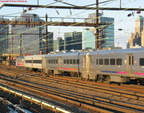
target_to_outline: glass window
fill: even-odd
[[[139,64],[140,66],[144,66],[144,58],[140,58],[139,60]]]
[[[28,63],[32,63],[32,60],[27,60],[24,62]]]
[[[76,60],[74,58],[73,60],[73,64],[76,64]]]
[[[134,56],[132,56],[132,65],[134,65]]]
[[[70,59],[70,64],[72,64],[72,59]]]
[[[69,64],[69,59],[67,59],[67,64]]]
[[[109,59],[104,59],[104,63],[105,65],[109,65]]]
[[[116,64],[118,65],[122,65],[122,59],[116,59]]]
[[[115,59],[110,59],[110,65],[115,65]]]
[[[66,64],[66,59],[64,59],[64,64]]]
[[[99,59],[99,65],[103,65],[103,59]]]
[[[98,65],[98,59],[96,59],[96,65]]]
[[[77,59],[77,64],[79,64],[79,59]]]
[[[58,60],[56,60],[56,64],[58,64]]]
[[[33,60],[33,63],[42,63],[42,60]]]

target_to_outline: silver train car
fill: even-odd
[[[25,61],[24,66],[27,68],[40,70],[47,75],[67,75],[81,77],[81,79],[86,80],[90,80],[103,82],[105,81],[109,83],[114,82],[121,83],[130,81],[130,79],[137,79],[138,82],[144,81],[144,48],[132,48],[134,49],[130,49],[110,50],[103,50],[87,52],[75,52],[59,54],[38,55],[26,56],[24,58]]]
[[[33,55],[31,56],[25,56],[24,58],[25,62],[24,65],[26,70],[32,70],[37,71],[35,70],[43,71],[44,66],[43,68],[43,66],[44,62],[43,64],[43,59],[44,55]]]
[[[21,68],[25,67],[24,66],[24,56],[20,56],[16,58],[16,65],[15,63],[16,67]]]

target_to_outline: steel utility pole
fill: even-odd
[[[96,29],[96,35],[95,42],[96,40],[95,49],[99,49],[99,27],[98,29],[99,25],[99,9],[98,8],[99,0],[96,0],[96,9],[97,7],[96,12],[96,27],[95,25]]]
[[[48,17],[48,16],[47,13],[45,17],[46,19],[46,54],[48,54],[48,27],[47,23],[48,19],[47,21]]]
[[[22,56],[22,34],[20,34],[20,56]]]

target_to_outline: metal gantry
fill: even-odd
[[[24,7],[28,8],[29,11],[32,8],[48,8],[52,9],[50,8],[56,9],[54,8],[61,9],[79,9],[92,10],[96,10],[96,23],[79,22],[49,22],[47,19],[48,19],[48,15],[46,16],[46,22],[42,21],[36,21],[38,22],[34,21],[29,22],[27,21],[16,21],[18,20],[12,21],[6,21],[2,20],[1,19],[0,24],[13,25],[45,25],[46,27],[46,36],[48,31],[47,27],[50,25],[55,26],[82,26],[95,27],[96,31],[96,35],[95,33],[96,39],[96,49],[98,49],[101,44],[105,42],[100,42],[99,39],[99,32],[100,32],[107,27],[113,23],[105,23],[106,26],[102,29],[100,31],[99,26],[100,25],[104,25],[100,23],[99,22],[98,15],[99,17],[98,11],[101,10],[110,10],[117,11],[115,10],[119,11],[123,10],[124,11],[144,11],[144,8],[122,8],[121,5],[121,0],[120,1],[120,8],[104,7],[99,7],[99,4],[103,2],[99,2],[99,0],[96,0],[96,4],[95,2],[96,7],[88,7],[93,5],[95,4],[92,4],[84,6],[79,6],[72,4],[64,2],[61,0],[55,0],[56,2],[60,2],[71,6],[60,6],[44,5],[39,5],[39,0],[37,0],[37,5],[21,4],[1,4],[0,7]],[[47,35],[46,39],[47,45],[48,43],[48,37]],[[107,2],[112,1],[110,0],[106,1],[105,0],[104,3]],[[46,48],[46,51],[48,51],[48,44]],[[27,10],[24,11],[27,12]]]

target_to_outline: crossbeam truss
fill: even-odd
[[[9,7],[27,7],[42,8],[52,8],[56,9],[54,8],[63,9],[84,9],[89,10],[87,9],[92,10],[116,10],[114,11],[118,10],[129,11],[139,10],[144,11],[144,8],[120,8],[122,7],[118,8],[106,7],[93,7],[79,6],[58,6],[44,5],[36,5],[22,4],[3,4],[3,8],[4,6]]]
[[[12,21],[4,20],[0,20],[0,24],[7,25],[32,25],[30,26],[37,25],[41,25],[56,26],[85,26],[92,27],[96,25],[96,23],[81,22],[53,22],[49,21],[51,22],[41,21],[16,21],[18,20]],[[99,23],[99,25],[110,25],[113,23]]]
[[[69,5],[71,6],[60,6],[44,5],[39,5],[39,2],[37,5],[23,4],[0,4],[0,7],[24,7],[28,8],[29,11],[32,8],[50,8],[57,9],[55,8],[60,9],[80,9],[91,10],[95,10],[97,11],[96,14],[97,14],[96,19],[97,19],[96,23],[80,22],[60,22],[44,21],[20,21],[14,20],[12,21],[0,20],[0,24],[7,25],[29,25],[33,26],[37,25],[42,26],[40,25],[46,26],[47,29],[47,26],[82,26],[95,27],[97,31],[95,35],[96,35],[97,43],[96,41],[97,45],[96,48],[99,48],[99,44],[100,45],[106,41],[103,41],[102,43],[98,41],[99,37],[99,32],[100,32],[104,29],[110,25],[114,24],[112,23],[99,23],[98,19],[98,10],[105,10],[122,11],[144,11],[144,8],[122,8],[120,5],[120,8],[104,7],[100,7],[98,6],[99,2],[98,0],[96,2],[96,7],[91,7],[91,5],[83,6],[78,6],[71,4],[60,1],[62,0],[58,1],[60,0],[54,0],[57,2],[61,2],[65,4]],[[100,27],[98,26],[103,25],[103,28]],[[108,2],[110,1],[106,1],[104,2]],[[27,34],[25,35],[29,35],[31,34]],[[46,19],[47,21],[47,16]],[[120,4],[121,6],[121,3]]]

